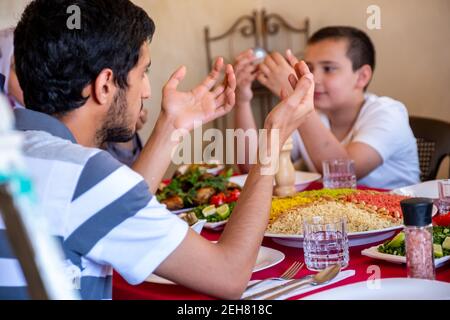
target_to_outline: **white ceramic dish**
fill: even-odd
[[[418,184],[400,188],[395,189],[391,191],[391,193],[415,197],[423,197],[428,198],[435,199],[439,198],[438,191],[438,180],[432,180],[434,181],[429,181]]]
[[[225,220],[217,222],[208,222],[205,224],[205,228],[207,229],[214,230],[219,231],[217,230],[222,230],[227,222],[228,222],[228,219]]]
[[[285,254],[280,251],[267,247],[261,246],[258,254],[256,263],[252,271],[255,272],[263,270],[273,266],[279,263],[285,259]],[[149,282],[164,284],[174,284],[173,282],[153,274],[145,280]]]
[[[406,262],[406,257],[383,253],[379,252],[378,249],[379,246],[375,246],[368,248],[361,251],[361,254],[372,258],[377,259],[388,261],[394,263],[401,264],[405,264]],[[443,256],[445,257],[438,258],[434,260],[436,265],[434,266],[439,267],[446,263],[446,262],[450,261],[450,256]]]
[[[203,219],[201,219],[196,222],[196,223],[191,226],[192,229],[199,234],[200,234],[202,230],[205,225],[207,220]]]
[[[327,290],[306,297],[302,300],[450,300],[450,283],[429,280],[406,278],[388,278],[374,281],[364,281],[335,288]]]
[[[317,173],[306,172],[300,171],[296,171],[295,174],[295,183],[296,189],[297,191],[301,191],[305,189],[310,183],[319,180],[321,177],[321,175]],[[244,186],[247,177],[246,173],[245,175],[232,176],[229,181],[237,184],[242,187]]]

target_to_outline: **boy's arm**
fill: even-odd
[[[266,169],[259,163],[252,167],[236,207],[228,222],[218,244],[213,244],[190,230],[182,243],[156,270],[156,274],[198,291],[221,298],[234,299],[240,298],[250,278],[267,224],[271,205],[273,182],[273,174],[276,170],[269,175],[262,175],[262,169]],[[302,69],[304,75],[298,83],[293,94],[284,98],[271,112],[266,119],[264,127],[268,138],[275,129],[279,134],[279,140],[267,146],[268,153],[275,152],[273,166],[278,160],[280,150],[287,139],[313,109],[312,98],[308,93],[309,88],[313,85],[312,75],[303,62]]]
[[[318,114],[314,112],[309,116],[308,120],[301,125],[298,130],[301,136],[306,149],[318,172],[322,172],[322,161],[328,159],[337,159],[344,158],[353,159],[355,163],[355,168],[357,179],[363,178],[377,167],[382,164],[382,159],[378,152],[367,144],[358,142],[351,143],[346,146],[342,145],[328,128],[322,122]]]
[[[224,115],[232,109],[235,103],[235,95],[236,81],[232,65],[227,65],[225,78],[223,84],[213,89],[218,79],[223,66],[223,59],[219,58],[210,74],[199,86],[188,92],[177,91],[178,84],[184,79],[186,72],[186,67],[179,68],[171,77],[163,89],[162,107],[158,120],[150,137],[132,168],[143,176],[149,186],[150,192],[155,193],[170,163],[172,154],[178,144],[180,139],[196,126],[204,124]]]
[[[234,110],[234,117],[235,129],[241,129],[245,131],[249,130],[253,130],[255,135],[257,136],[257,128],[251,106],[251,101],[253,97],[253,93],[251,87],[253,82],[257,76],[257,65],[254,65],[255,58],[252,50],[248,50],[237,56],[234,67],[236,75],[236,81],[237,85],[236,90],[236,106]],[[244,149],[245,159],[244,163],[239,163],[236,161],[242,173],[247,173],[250,169],[250,142],[246,140]],[[243,150],[237,150],[237,144],[235,144],[235,155]]]

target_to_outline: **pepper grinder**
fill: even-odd
[[[404,222],[406,260],[407,264],[407,277],[416,278],[435,280],[435,269],[433,247],[432,206],[433,208],[433,200],[425,198],[410,198],[400,201],[403,214]]]
[[[286,197],[291,196],[296,193],[295,184],[295,170],[291,160],[291,151],[293,148],[293,142],[291,136],[286,142],[283,147],[280,154],[279,165],[278,171],[275,176],[275,180],[276,184],[274,190],[274,195],[280,197]]]

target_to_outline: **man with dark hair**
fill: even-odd
[[[317,110],[303,123],[293,135],[294,146],[291,156],[294,161],[301,159],[306,167],[312,172],[322,172],[322,160],[350,158],[354,160],[358,183],[373,187],[390,189],[418,183],[420,174],[416,141],[410,127],[407,109],[401,102],[387,97],[379,97],[365,91],[371,81],[375,65],[375,49],[369,37],[362,31],[352,27],[337,26],[323,28],[312,35],[308,42],[305,52],[305,60],[314,75],[315,83],[314,103]],[[286,80],[297,60],[288,49],[285,59],[278,51],[267,56],[265,60],[259,67],[259,73],[255,72],[256,67],[252,65],[253,58],[251,52],[239,55],[235,66],[237,77],[236,119],[237,127],[245,129],[254,127],[254,122],[250,107],[251,91],[251,80],[256,78],[274,94],[279,96],[282,90],[291,92],[290,81]],[[243,165],[244,170],[249,168]]]
[[[171,154],[179,142],[171,138],[177,129],[187,133],[198,122],[208,122],[229,112],[234,105],[236,80],[232,66],[227,65],[224,83],[215,87],[224,61],[220,57],[206,79],[191,91],[183,92],[176,89],[185,76],[187,68],[181,67],[172,75],[163,90],[162,108],[153,132],[135,167],[145,178],[115,160],[107,153],[97,148],[106,141],[126,141],[132,137],[143,101],[151,96],[147,72],[150,65],[149,43],[154,31],[153,22],[144,11],[127,0],[35,0],[27,6],[15,31],[17,73],[28,109],[15,110],[17,127],[25,133],[24,151],[42,203],[42,210],[50,223],[52,234],[60,240],[70,268],[79,270],[80,294],[85,299],[111,299],[111,277],[113,268],[132,284],[141,283],[153,272],[187,287],[222,298],[239,298],[248,283],[268,220],[274,176],[261,174],[264,166],[274,167],[274,163],[256,164],[251,171],[239,201],[218,243],[211,243],[188,228],[187,224],[171,213],[152,196],[170,162]],[[280,147],[313,108],[313,77],[305,63],[301,62],[296,67],[297,78],[291,74],[291,81],[296,83],[294,91],[285,97],[266,119],[265,125],[268,144],[265,148],[266,154],[279,153]],[[0,298],[27,298],[26,283],[9,249],[0,250],[1,258]],[[81,13],[81,29],[70,30],[66,27],[67,7],[77,5]],[[272,131],[279,131],[279,141],[269,140]],[[0,230],[2,248],[7,248],[4,230]]]

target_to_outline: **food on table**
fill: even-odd
[[[311,203],[319,199],[327,199],[332,200],[356,192],[356,190],[352,189],[324,189],[318,190],[306,191],[300,192],[291,197],[280,198],[274,197],[272,201],[272,205],[270,217],[270,221],[274,221],[280,215],[286,212],[291,209]]]
[[[303,234],[303,219],[316,216],[327,217],[345,217],[347,221],[347,232],[359,232],[382,229],[395,226],[401,225],[402,221],[373,212],[360,208],[353,203],[334,201],[327,201],[323,202],[318,202],[292,209],[282,215],[268,226],[267,231],[271,233],[282,234]]]
[[[266,231],[270,233],[283,234],[302,234],[303,220],[306,217],[317,216],[346,217],[348,232],[361,232],[381,229],[402,225],[401,215],[396,212],[400,205],[400,201],[408,197],[395,195],[374,191],[366,191],[350,189],[321,189],[323,190],[307,191],[300,192],[291,197],[285,198],[273,198],[272,203],[270,221]]]
[[[198,222],[198,219],[194,212],[185,212],[187,213],[182,213],[178,215],[178,217],[187,222],[189,226],[191,226]]]
[[[199,206],[193,209],[193,211],[196,215],[198,219],[205,219],[209,222],[218,222],[227,220],[236,206],[236,202],[232,202],[230,203],[217,206],[213,204],[211,205],[207,205]]]
[[[200,205],[208,203],[209,199],[216,193],[216,189],[212,187],[202,187],[204,188],[199,188],[196,192],[194,199],[193,197],[194,203],[195,203]]]
[[[160,201],[161,203],[166,205],[169,210],[176,210],[181,209],[184,207],[184,203],[182,198],[180,196],[174,195]]]
[[[373,191],[366,191],[364,192],[357,192],[346,196],[346,200],[370,209],[377,211],[382,214],[388,214],[396,218],[402,218],[401,212],[400,201],[408,198],[407,196],[385,193]]]
[[[211,204],[211,199],[218,194],[223,193],[223,202],[213,203],[219,205],[237,200],[241,189],[239,185],[229,182],[229,179],[233,172],[231,169],[218,175],[214,175],[206,171],[209,165],[191,165],[189,166],[184,166],[182,171],[177,171],[169,184],[161,184],[156,194],[158,201],[166,205],[169,210],[176,210]]]
[[[450,227],[450,212],[446,212],[448,213],[441,213],[433,217],[432,220],[433,225],[442,226],[446,226]]]
[[[436,259],[441,257],[450,255],[450,228],[441,226],[433,226],[433,245],[434,255]],[[396,255],[401,256],[405,256],[405,239],[404,234],[405,233],[401,232],[391,240],[388,240],[378,247],[378,251],[381,253]],[[394,241],[395,239],[400,240],[402,241]]]

